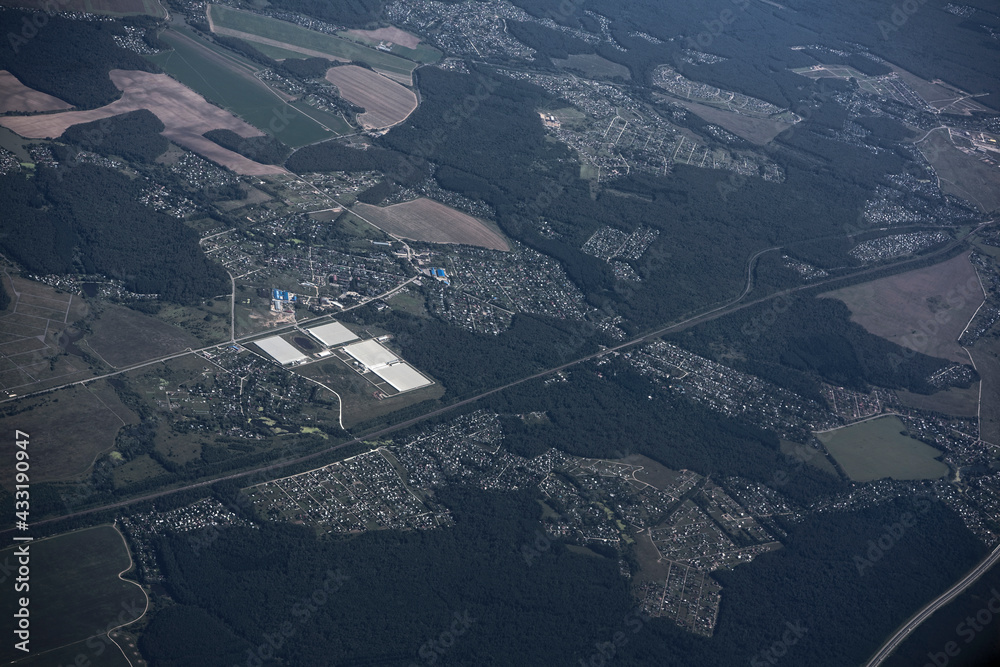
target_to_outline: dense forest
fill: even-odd
[[[80,21],[38,13],[47,20],[40,29],[31,22],[32,13],[6,9],[0,13],[0,34],[6,35],[0,44],[0,69],[8,70],[26,86],[49,94],[81,108],[93,108],[109,104],[121,95],[108,76],[111,69],[137,70],[158,72],[157,66],[133,52],[117,46],[113,36],[126,34],[120,22]]]
[[[81,163],[52,169],[39,167],[31,180],[19,174],[0,176],[0,190],[6,205],[5,215],[0,218],[0,248],[29,272],[103,274],[123,281],[127,289],[141,293],[156,293],[166,300],[189,302],[229,291],[229,282],[224,270],[200,253],[197,232],[176,219],[150,209],[139,202],[143,183],[111,169]]]
[[[337,25],[343,25],[354,28],[380,28],[385,6],[389,3],[385,0],[341,0],[337,2],[330,2],[326,0],[271,0],[271,6],[276,9],[299,13]]]
[[[945,360],[914,352],[866,331],[862,326],[850,320],[850,312],[844,303],[835,299],[803,296],[793,296],[763,303],[744,309],[669,337],[685,348],[711,358],[726,357],[728,364],[814,399],[820,398],[817,380],[864,391],[871,385],[908,390],[921,393],[931,393],[937,389],[927,383],[927,377],[951,363]]]
[[[240,154],[257,162],[268,164],[282,164],[292,151],[278,139],[268,135],[249,137],[244,137],[229,129],[218,129],[206,132],[202,135],[225,148]]]
[[[639,616],[614,559],[573,553],[557,540],[530,565],[526,565],[519,548],[534,541],[541,509],[529,492],[499,494],[452,486],[437,495],[455,514],[455,527],[430,531],[366,533],[351,539],[316,539],[308,528],[267,522],[256,529],[226,528],[209,544],[195,551],[190,533],[167,536],[157,546],[170,592],[177,605],[154,615],[141,647],[168,665],[182,665],[192,646],[206,646],[212,636],[221,639],[216,664],[244,664],[263,642],[281,664],[395,665],[420,664],[432,650],[427,642],[455,629],[454,643],[434,658],[442,664],[521,664],[578,665],[618,631],[627,631],[629,639],[615,655],[615,664],[698,667],[742,664],[781,637],[790,621],[806,631],[789,655],[794,664],[839,667],[862,662],[899,622],[966,570],[984,551],[950,510],[927,498],[902,499],[861,510],[812,516],[790,527],[786,547],[718,576],[725,590],[715,637],[711,641],[688,634],[667,621]],[[856,558],[906,513],[915,517],[915,526],[896,538],[894,546],[862,573]],[[879,609],[874,615],[844,614],[843,609]],[[190,643],[170,641],[183,630]],[[933,554],[950,553],[945,562]]]
[[[303,147],[294,152],[284,166],[297,173],[303,173],[319,171],[380,171],[395,182],[405,186],[418,184],[430,175],[430,167],[420,155],[409,156],[397,151],[376,146],[364,150],[348,147],[335,140],[329,140],[324,142]]]
[[[90,151],[109,157],[119,157],[133,162],[150,163],[169,148],[169,141],[160,134],[165,127],[156,115],[145,109],[135,111],[91,122],[70,126],[58,139],[82,149]]]

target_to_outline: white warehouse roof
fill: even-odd
[[[287,365],[296,362],[304,361],[309,358],[305,354],[277,335],[254,342],[258,347],[273,358],[283,365]]]
[[[387,382],[399,392],[404,392],[431,384],[431,381],[420,373],[406,362],[399,362],[373,370],[378,376]]]
[[[333,347],[359,338],[352,331],[339,322],[334,321],[329,323],[307,329],[309,333],[326,346]]]
[[[399,360],[396,355],[373,339],[371,339],[349,345],[343,348],[345,352],[369,369],[374,371],[382,367]]]

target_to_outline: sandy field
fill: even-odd
[[[357,105],[366,108],[366,113],[358,115],[358,121],[366,128],[385,128],[402,122],[416,109],[418,102],[414,93],[398,83],[376,72],[354,65],[332,67],[327,72],[325,79],[337,86],[344,98]]]
[[[0,70],[0,113],[15,111],[25,112],[62,110],[72,108],[72,105],[52,96],[25,86],[19,80],[6,70]]]
[[[259,136],[263,133],[229,113],[209,103],[202,97],[165,74],[155,74],[139,71],[112,70],[110,74],[112,81],[124,93],[119,100],[98,109],[82,111],[71,111],[40,116],[0,118],[0,124],[26,138],[54,138],[59,136],[70,126],[146,108],[156,115],[166,127],[162,134],[174,142],[240,174],[257,175],[285,173],[281,167],[259,164],[224,148],[201,136],[204,132],[214,129],[229,129],[244,137]]]

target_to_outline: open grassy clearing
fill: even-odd
[[[123,367],[190,348],[202,347],[199,340],[187,332],[155,318],[124,307],[108,304],[91,325],[92,333],[85,338],[87,346],[113,367]]]
[[[58,0],[57,6],[59,11],[68,12],[83,12],[113,16],[125,16],[146,15],[163,19],[166,15],[166,11],[158,0]],[[45,11],[50,11],[53,5],[52,0],[5,0],[4,5],[22,7]]]
[[[382,75],[361,67],[349,65],[334,67],[327,71],[325,79],[338,87],[342,96],[349,101],[366,109],[365,113],[358,115],[358,121],[366,128],[386,128],[402,122],[417,108],[418,101],[416,96],[412,91]]]
[[[968,356],[956,340],[984,299],[978,277],[969,259],[968,252],[932,266],[821,294],[820,296],[842,300],[851,311],[851,320],[860,324],[871,333],[918,352],[964,364],[969,363]]]
[[[383,43],[390,47],[392,53],[420,63],[434,63],[441,59],[442,53],[430,45],[422,44],[419,37],[395,27],[390,26],[373,30],[349,30],[338,34],[344,37],[375,47]]]
[[[982,378],[981,382],[982,386],[980,416],[981,438],[1000,448],[1000,339],[994,337],[980,339],[969,351]]]
[[[6,70],[0,70],[0,114],[13,111],[26,112],[59,110],[73,108],[70,104],[50,95],[33,89],[26,86]]]
[[[860,483],[888,477],[899,480],[926,479],[940,478],[948,473],[948,465],[936,460],[943,452],[901,433],[905,428],[900,418],[893,416],[885,416],[816,435],[852,480]]]
[[[10,430],[17,429],[30,434],[31,480],[36,483],[76,479],[85,474],[99,455],[113,448],[118,431],[123,425],[138,422],[136,415],[121,403],[114,391],[106,382],[100,381],[84,387],[74,387],[4,405],[0,414],[0,423]],[[14,468],[10,465],[0,476],[4,488],[12,489]],[[0,451],[12,460],[14,456],[13,440],[0,443]]]
[[[270,45],[310,55],[322,54],[340,60],[365,62],[374,68],[408,84],[416,64],[394,55],[370,48],[343,38],[314,31],[280,20],[219,5],[209,5],[207,11],[213,30],[226,29],[244,33],[241,38],[257,42],[261,38],[268,40]]]
[[[130,567],[131,560],[124,538],[112,525],[102,525],[32,542],[30,547],[31,561],[30,601],[31,625],[31,652],[36,656],[71,643],[93,638],[92,646],[104,645],[105,652],[120,651],[104,634],[110,629],[139,618],[146,610],[147,596],[136,583],[120,579],[118,575]],[[5,641],[0,652],[0,658],[6,664],[24,655],[12,647],[13,641]],[[0,563],[6,559],[15,560],[13,547],[0,551]],[[4,611],[13,609],[14,595],[4,595]],[[59,664],[52,662],[39,662],[48,665]]]
[[[813,454],[806,459],[806,463],[815,467],[834,476],[839,477],[839,473],[831,461],[827,458],[823,452],[815,449],[809,448],[809,454]],[[798,461],[806,456],[802,456],[803,448],[808,446],[785,440],[781,440],[779,445],[782,453],[788,456],[796,457],[792,461]]]
[[[505,239],[482,222],[471,216],[427,198],[419,198],[414,200],[385,207],[381,207],[360,203],[354,206],[353,212],[382,230],[394,236],[417,241],[471,245],[505,251],[510,249]]]
[[[5,311],[0,312],[0,390],[9,395],[23,394],[69,381],[83,379],[92,375],[89,365],[72,343],[79,335],[72,325],[87,314],[88,308],[83,299],[70,294],[60,292],[46,285],[12,275],[5,271],[0,278],[12,301]]]
[[[767,118],[759,118],[710,106],[689,100],[677,98],[672,101],[678,104],[708,122],[716,124],[744,139],[758,145],[765,145],[775,138],[779,134],[795,124],[790,121]]]
[[[587,77],[608,78],[620,77],[626,80],[631,80],[629,69],[623,65],[615,63],[595,54],[573,54],[564,59],[553,59],[553,62],[557,67],[581,71]]]
[[[343,400],[343,426],[348,429],[360,423],[374,420],[406,407],[428,400],[436,400],[444,394],[444,388],[439,382],[430,386],[379,400],[375,395],[377,389],[373,384],[338,359],[329,360],[310,364],[297,368],[295,372],[304,376],[317,380],[337,392]],[[374,381],[380,380],[373,376]]]
[[[903,405],[914,408],[960,417],[976,417],[978,412],[979,396],[979,383],[977,382],[966,388],[953,387],[927,395],[919,394],[897,389],[896,394]]]
[[[961,151],[952,142],[946,128],[931,130],[916,145],[937,172],[941,189],[945,192],[973,202],[984,212],[1000,211],[1000,168],[984,163],[977,157]]]

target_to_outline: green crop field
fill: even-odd
[[[253,77],[236,59],[223,55],[189,35],[168,31],[160,37],[174,49],[147,57],[180,82],[264,132],[273,134],[272,123],[288,123],[275,137],[293,148],[336,136],[335,132],[329,131],[290,105],[282,101],[261,82]]]
[[[439,61],[443,54],[434,47],[420,42],[415,48],[410,48],[397,44],[392,45],[392,54],[398,55],[421,64],[431,64]],[[349,40],[370,45],[373,47],[379,45],[379,40],[366,38],[348,31],[345,31],[338,34]]]
[[[307,29],[294,24],[264,16],[217,5],[211,5],[210,12],[215,27],[239,31],[281,43],[288,51],[294,51],[296,47],[324,53],[336,58],[364,62],[378,70],[399,75],[409,76],[417,64],[386,52],[379,51],[339,37]]]
[[[948,473],[948,466],[934,458],[941,455],[940,451],[902,433],[906,428],[898,417],[887,416],[816,435],[852,480],[863,482],[889,477],[900,480],[940,478]]]
[[[30,605],[30,653],[40,657],[42,653],[77,642],[81,652],[93,659],[98,652],[109,654],[120,651],[103,636],[109,629],[138,618],[145,611],[147,600],[145,594],[137,584],[119,579],[118,574],[130,566],[129,553],[123,538],[112,525],[102,525],[30,543],[30,590],[27,595]],[[5,641],[0,652],[0,659],[6,664],[25,655],[13,647],[13,641]],[[4,614],[9,619],[14,612],[15,594],[4,595]],[[17,561],[12,547],[0,552],[0,563]],[[63,664],[40,660],[37,664]],[[99,664],[117,664],[101,660]]]

